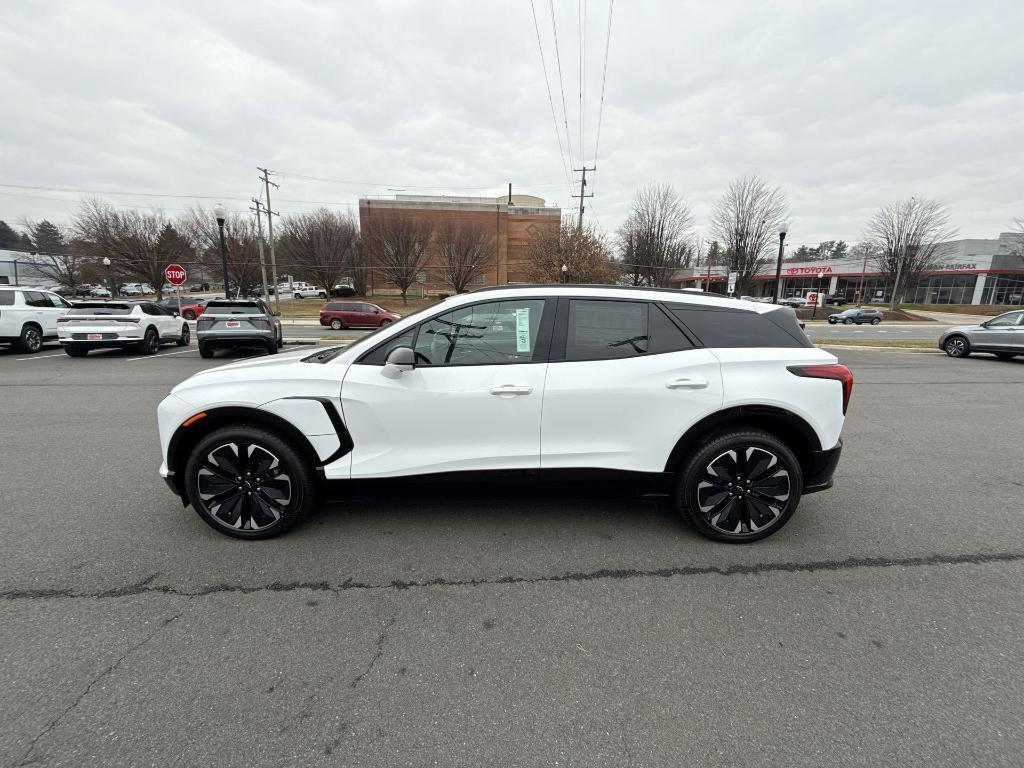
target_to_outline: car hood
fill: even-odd
[[[172,392],[186,398],[189,390],[223,384],[242,386],[274,381],[295,381],[325,379],[326,366],[332,368],[328,377],[341,383],[346,365],[335,360],[326,364],[306,363],[302,359],[329,348],[325,347],[315,348],[307,346],[294,351],[243,360],[198,372],[173,388]]]
[[[957,332],[968,332],[981,330],[981,326],[977,324],[965,325],[954,326],[946,330],[943,335],[948,335]]]

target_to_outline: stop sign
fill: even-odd
[[[182,284],[186,281],[187,275],[185,268],[178,264],[172,263],[165,268],[164,272],[165,278],[170,285],[178,286]]]

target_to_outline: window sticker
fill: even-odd
[[[516,349],[517,353],[526,353],[530,352],[530,325],[529,316],[530,312],[529,308],[519,308],[515,310],[516,328]]]

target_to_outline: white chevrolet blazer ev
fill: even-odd
[[[809,341],[791,308],[680,291],[623,287],[554,285],[489,288],[451,297],[343,347],[304,350],[207,369],[178,384],[158,408],[163,478],[214,529],[239,538],[264,538],[284,532],[316,507],[318,497],[357,481],[424,477],[627,478],[668,496],[684,520],[708,538],[732,542],[751,542],[779,530],[793,514],[803,494],[829,489],[842,446],[841,433],[852,388],[851,371]]]

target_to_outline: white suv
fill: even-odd
[[[57,339],[57,320],[68,312],[72,305],[55,293],[47,290],[24,287],[12,287],[0,286],[0,344],[10,344],[22,352],[35,353],[41,350],[44,341]]]
[[[160,471],[170,487],[214,529],[240,538],[260,538],[283,532],[314,508],[318,496],[356,480],[380,480],[429,475],[500,473],[536,477],[612,475],[641,481],[651,492],[669,493],[677,510],[700,534],[720,540],[746,543],[781,529],[805,493],[828,489],[841,449],[840,436],[852,387],[851,371],[808,341],[790,308],[677,291],[599,286],[521,286],[480,290],[446,299],[343,348],[303,351],[201,371],[176,387],[157,409],[163,460]]]
[[[66,354],[72,357],[84,357],[92,350],[109,348],[134,349],[143,354],[156,354],[161,344],[174,343],[180,346],[188,346],[190,342],[190,327],[176,312],[147,301],[113,301],[83,301],[71,309],[66,316],[58,320],[58,336]]]

